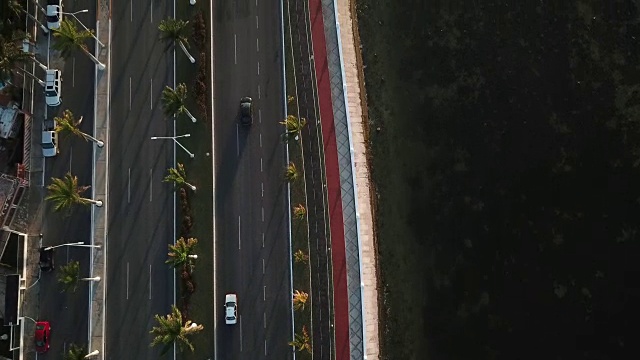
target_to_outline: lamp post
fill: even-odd
[[[104,142],[88,134],[84,133],[82,133],[84,137],[85,137],[93,141],[97,146],[101,148],[104,147]],[[78,125],[81,124],[82,120],[83,120],[83,116],[81,116],[78,121]],[[99,206],[101,206],[100,204]]]
[[[47,251],[56,248],[64,246],[79,246],[84,244],[84,242],[77,242],[73,243],[66,243],[58,245],[47,247],[44,248],[44,251]]]
[[[37,323],[37,321],[30,317],[26,316],[22,316],[21,318],[29,319],[30,320],[34,322],[35,323]]]
[[[88,8],[83,10],[80,10],[72,13],[62,12],[62,14],[70,15],[76,19],[85,30],[90,32],[92,36],[97,42],[100,46],[104,48],[105,46],[106,45],[101,42],[100,42],[98,38],[94,35],[93,31],[89,30],[76,16],[76,14],[89,12]]]
[[[89,358],[93,356],[99,355],[101,353],[97,350],[95,350],[91,352],[84,356],[85,359]]]
[[[191,254],[187,256],[192,259],[197,259],[198,257],[199,256],[195,254]]]
[[[97,277],[82,278],[79,280],[86,281],[93,281],[97,282],[101,280],[101,279],[99,276]]]
[[[177,139],[180,138],[186,137],[190,137],[190,134],[185,134],[183,135],[176,136],[172,137],[168,137],[156,136],[151,137],[151,140],[166,139],[170,139],[172,140],[186,152],[187,152],[192,159],[196,156],[192,153],[181,144]]]

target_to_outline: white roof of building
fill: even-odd
[[[17,116],[19,112],[19,110],[15,108],[7,108],[3,106],[0,106],[0,138],[4,138],[6,139],[14,137],[17,131],[19,124],[16,123]]]

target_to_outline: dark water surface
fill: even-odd
[[[640,292],[640,1],[622,0],[511,1],[357,0],[363,46],[373,152],[373,174],[378,190],[378,229],[380,260],[383,272],[385,320],[383,342],[386,359],[639,359],[638,347]]]

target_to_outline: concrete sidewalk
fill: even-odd
[[[106,65],[105,70],[99,70],[96,65],[96,73],[94,136],[104,141],[104,147],[94,146],[94,156],[93,161],[94,167],[92,183],[93,199],[104,201],[102,207],[92,206],[92,243],[102,248],[92,249],[90,277],[100,277],[101,281],[91,281],[89,296],[89,326],[88,353],[99,351],[92,359],[104,359],[105,351],[105,341],[104,337],[106,316],[106,258],[107,236],[106,231],[108,204],[107,193],[109,135],[108,131],[110,108],[109,100],[110,82],[110,35],[111,17],[110,0],[98,0],[96,32],[99,39],[106,46],[102,49],[97,43],[95,55],[101,63]]]
[[[379,354],[378,282],[377,265],[377,253],[373,220],[372,195],[370,187],[370,171],[367,160],[367,151],[365,122],[366,106],[366,95],[364,91],[364,82],[362,64],[359,60],[360,42],[357,33],[357,21],[352,20],[356,16],[354,0],[337,0],[337,14],[340,27],[340,36],[342,48],[342,63],[345,76],[343,80],[346,85],[346,93],[352,139],[355,174],[357,189],[356,200],[358,204],[360,221],[358,229],[361,243],[362,276],[361,280],[364,284],[364,315],[366,346],[365,355],[367,359],[379,359]]]
[[[334,290],[336,359],[379,359],[379,332],[376,251],[374,234],[365,130],[361,89],[364,81],[360,76],[363,72],[358,67],[356,44],[358,37],[354,36],[353,13],[354,7],[351,0],[310,0],[310,14],[325,151],[325,161],[327,168],[327,180],[330,205],[330,216],[332,220],[338,215],[343,222],[332,221],[332,248],[334,272]],[[337,197],[341,198],[341,203],[331,204]],[[348,299],[348,309],[344,309],[344,298]],[[348,340],[344,335],[348,330]]]

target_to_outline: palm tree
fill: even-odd
[[[194,192],[197,187],[187,182],[186,176],[186,172],[183,164],[178,163],[176,168],[168,168],[168,175],[164,178],[163,182],[172,182],[174,185],[174,187],[179,187],[184,185],[190,187]]]
[[[300,249],[294,253],[294,259],[295,263],[305,263],[308,261],[309,257],[309,256]]]
[[[88,354],[85,348],[72,343],[67,351],[63,356],[63,360],[81,360],[86,358],[84,357]]]
[[[92,136],[81,131],[79,127],[83,119],[83,116],[76,120],[72,112],[68,109],[63,112],[62,117],[56,117],[54,118],[56,125],[55,130],[59,132],[67,132],[74,135],[82,138],[85,140],[90,140],[96,143],[98,147],[104,147],[104,141],[99,140]]]
[[[184,268],[187,265],[191,265],[192,261],[195,257],[193,253],[198,242],[196,238],[190,238],[186,239],[182,238],[178,239],[174,245],[169,244],[169,249],[168,258],[165,263],[170,264],[173,268],[178,269]]]
[[[0,36],[0,77],[3,79],[10,79],[12,76],[14,71],[19,70],[18,65],[30,61],[34,61],[42,68],[46,70],[46,66],[37,61],[32,53],[24,52],[22,48],[22,42],[25,38],[24,33],[20,32],[14,32],[10,38],[7,38]],[[28,71],[21,70],[26,74],[38,81],[43,86],[44,82]]]
[[[309,335],[305,325],[302,329],[302,331],[299,335],[298,333],[294,334],[294,340],[288,343],[292,346],[298,349],[296,350],[299,351],[305,350],[309,353],[311,353],[312,348]]]
[[[293,295],[293,306],[294,310],[304,310],[309,294],[303,291],[295,290],[294,294]]]
[[[167,86],[165,88],[162,93],[162,99],[164,111],[166,116],[177,116],[183,113],[187,114],[194,123],[196,122],[196,118],[189,112],[185,105],[185,103],[187,96],[187,87],[183,82],[177,85],[175,90]]]
[[[293,182],[297,180],[299,176],[299,174],[295,165],[293,162],[290,162],[287,167],[286,167],[284,176],[287,181],[289,182]]]
[[[169,18],[161,21],[158,27],[161,33],[161,39],[167,41],[173,41],[177,43],[189,59],[191,63],[195,63],[195,58],[189,53],[187,49],[188,43],[188,38],[189,32],[188,21],[181,20]]]
[[[65,265],[60,267],[58,274],[58,280],[62,285],[63,287],[62,292],[75,292],[77,288],[77,285],[80,279],[80,270],[78,261],[73,261]]]
[[[174,305],[172,305],[172,312],[166,316],[162,317],[156,314],[155,318],[158,323],[158,326],[154,326],[150,333],[155,336],[151,344],[152,347],[159,344],[164,344],[161,354],[163,355],[169,351],[173,344],[177,342],[181,352],[186,345],[193,353],[194,348],[188,337],[203,330],[203,326],[187,321],[183,324],[182,319],[182,315],[179,309]]]
[[[90,30],[80,30],[76,27],[75,23],[65,19],[60,24],[60,28],[54,30],[54,36],[58,38],[58,39],[53,46],[54,49],[61,51],[62,56],[66,58],[71,55],[72,52],[79,50],[88,55],[101,71],[107,67],[102,63],[89,51],[85,41],[89,38],[93,38],[93,32]]]
[[[45,197],[45,200],[51,200],[55,203],[54,208],[55,211],[65,210],[69,211],[74,204],[85,205],[93,204],[99,207],[103,204],[101,200],[95,200],[88,198],[84,198],[80,195],[91,187],[89,186],[79,186],[77,177],[72,175],[71,173],[67,173],[64,178],[52,178],[52,183],[47,186],[49,193],[49,195]]]
[[[24,13],[35,22],[36,22],[45,33],[49,33],[49,29],[44,25],[35,17],[24,9],[20,2],[16,0],[9,0],[8,5],[10,10],[16,14],[16,15],[20,15],[20,13]],[[43,7],[38,4],[36,0],[32,0],[39,8],[42,13],[46,15],[46,12]]]
[[[301,130],[306,124],[307,122],[305,118],[298,119],[295,115],[289,115],[279,124],[286,125],[285,140],[289,140],[290,138],[294,138],[297,140]]]
[[[296,219],[300,220],[304,220],[307,212],[305,206],[302,204],[298,204],[300,205],[295,206],[293,210],[294,216]]]

